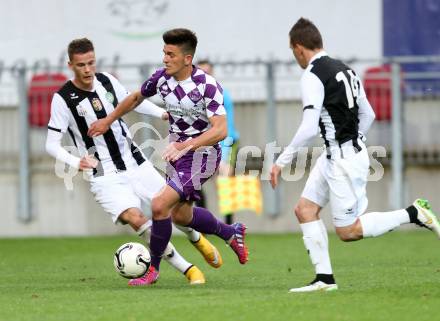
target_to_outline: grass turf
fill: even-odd
[[[189,286],[183,276],[163,262],[159,283],[149,288],[128,288],[125,279],[118,276],[114,270],[112,260],[113,251],[124,242],[136,240],[135,236],[84,238],[24,239],[0,239],[0,321],[29,320],[35,321],[90,320],[180,320],[223,320],[323,320],[328,321],[391,320],[439,320],[436,310],[440,303],[440,258],[437,240],[432,233],[419,231],[414,232],[394,232],[379,238],[350,243],[340,242],[334,235],[330,236],[331,255],[335,274],[340,290],[326,293],[288,294],[288,288],[303,285],[313,278],[313,271],[299,234],[273,235],[249,235],[248,242],[251,254],[248,264],[241,267],[231,250],[215,238],[210,238],[222,252],[225,264],[218,270],[212,269],[183,237],[174,237],[173,242],[184,256],[203,270],[207,279],[207,285]]]

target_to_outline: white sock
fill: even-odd
[[[408,212],[404,209],[394,211],[386,212],[372,212],[366,213],[358,217],[362,226],[363,233],[363,237],[375,237],[383,234],[388,232],[401,225],[410,222],[409,216]]]
[[[303,234],[304,244],[309,253],[310,258],[313,265],[314,265],[316,274],[333,274],[330,259],[328,248],[328,239],[327,232],[323,223],[320,219],[312,222],[300,224]]]
[[[197,231],[189,227],[187,227],[175,224],[176,228],[177,228],[186,234],[188,239],[192,242],[196,242],[200,240],[200,233]]]
[[[169,242],[165,250],[163,255],[163,259],[166,260],[169,264],[182,273],[185,273],[192,265],[192,264],[185,260],[175,248],[171,242]]]
[[[149,248],[151,233],[152,222],[153,221],[149,220],[145,223],[136,231],[140,238],[143,239],[148,248]]]
[[[182,273],[186,272],[192,264],[186,261],[175,248],[171,242],[169,242],[165,250],[163,255],[163,259],[176,269]],[[149,248],[151,232],[152,221],[150,220],[142,225],[137,232],[140,237],[145,241],[147,248]]]
[[[328,247],[328,235],[327,230],[323,221],[321,220],[322,219],[318,220],[322,232],[325,237],[326,243]]]

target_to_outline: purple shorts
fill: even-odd
[[[175,162],[171,162],[167,164],[167,184],[179,193],[181,201],[197,201],[201,199],[201,187],[210,177],[214,175],[218,168],[221,158],[221,151],[218,145],[206,148],[195,151],[191,151],[187,153]]]

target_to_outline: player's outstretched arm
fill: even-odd
[[[161,118],[163,120],[168,120],[168,113],[163,109],[147,99],[144,99],[143,102],[138,105],[134,110],[135,111],[139,113],[152,116],[157,118]]]
[[[130,94],[119,104],[117,106],[107,117],[98,120],[90,125],[88,132],[89,137],[95,137],[103,134],[108,131],[109,128],[112,123],[135,108],[142,103],[145,98],[141,94],[139,90]]]

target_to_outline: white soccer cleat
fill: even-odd
[[[427,200],[421,199],[417,199],[413,204],[413,205],[417,210],[417,219],[420,221],[415,224],[417,224],[427,228],[431,230],[436,233],[439,238],[440,238],[440,224],[437,217],[433,211],[432,212],[431,206]]]
[[[337,284],[328,284],[321,281],[317,281],[315,282],[310,284],[306,286],[298,288],[293,288],[289,290],[289,293],[301,293],[306,292],[323,291],[321,292],[334,291],[338,289],[338,288]]]

